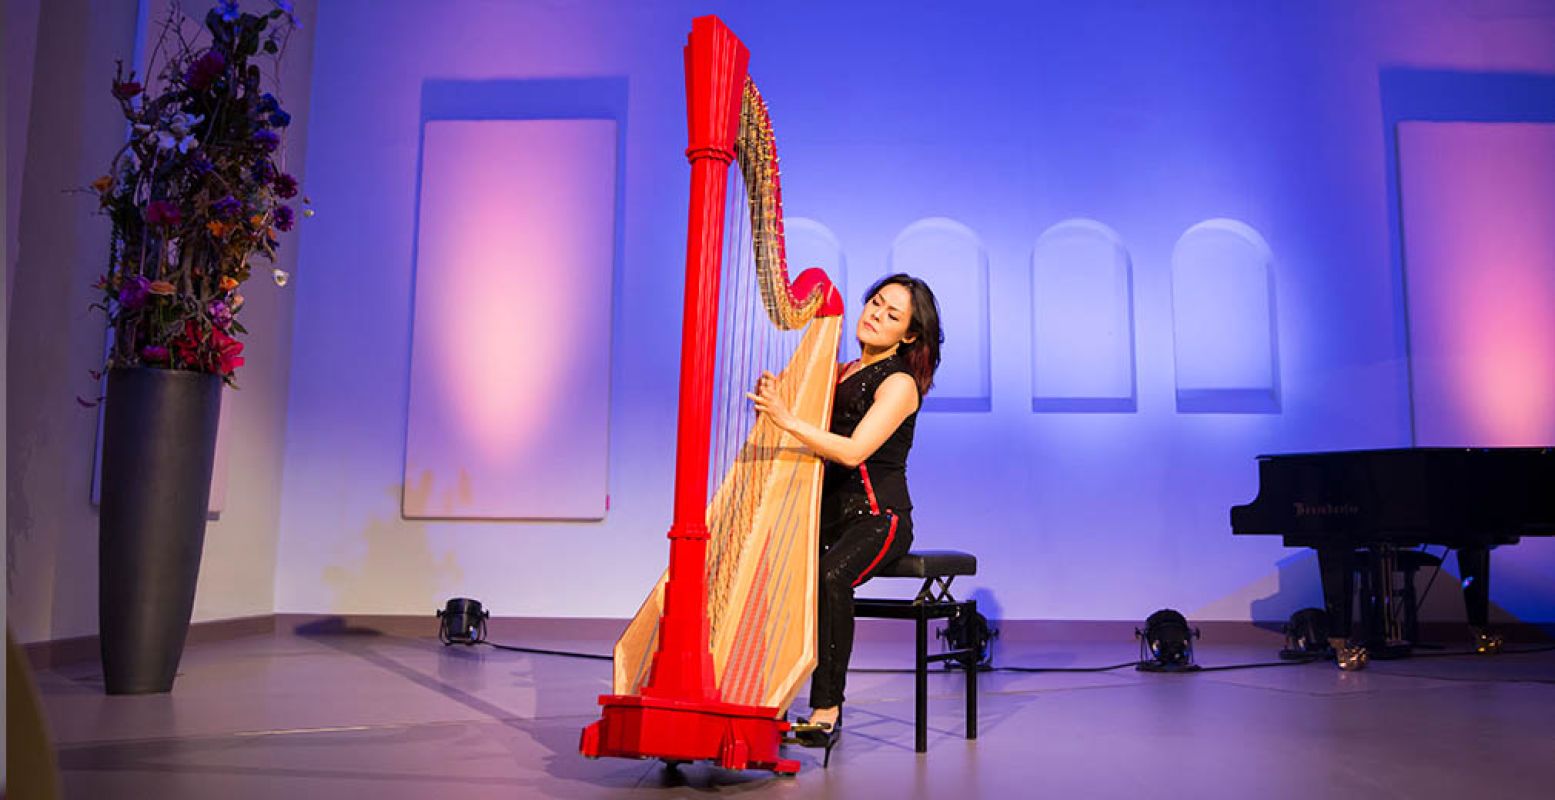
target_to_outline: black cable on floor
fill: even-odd
[[[1225,671],[1271,667],[1294,666],[1332,660],[1332,656],[1312,656],[1306,658],[1286,660],[1201,667],[1194,672]],[[1103,672],[1129,667],[1135,667],[1144,662],[1139,661],[1100,667],[1034,667],[1002,666],[984,670],[1029,673],[1056,672],[1074,672],[1078,673]],[[1471,650],[1412,653],[1408,658],[1423,658],[1453,656],[1472,656],[1480,654]],[[1528,648],[1502,649],[1499,654],[1510,655],[1531,654],[1555,651],[1555,644]],[[913,672],[911,669],[878,671]]]
[[[985,672],[1006,672],[1030,674],[1043,673],[1098,673],[1139,666],[1142,661],[1132,661],[1106,666],[1084,667],[1045,667],[1003,666],[980,669]],[[593,660],[613,660],[613,656],[609,655],[513,646],[481,640],[476,643],[511,652]],[[1304,665],[1329,659],[1321,655],[1310,658],[1201,667],[1193,672],[1209,672]],[[916,670],[912,668],[850,668],[848,672],[883,674],[913,674]],[[1474,650],[1412,653],[1409,658],[1422,658],[1478,655]],[[1555,651],[1555,644],[1536,647],[1500,650],[1501,655],[1531,654]]]
[[[995,671],[1025,673],[1095,673],[1111,671],[1124,668],[1135,667],[1144,662],[1132,661],[1108,666],[1088,667],[1038,667],[1008,666],[994,667],[986,671]]]
[[[1503,647],[1496,655],[1516,655],[1531,654],[1555,651],[1555,645],[1542,645],[1528,648],[1511,648]],[[1480,654],[1474,650],[1444,650],[1426,653],[1411,653],[1409,657],[1414,658],[1446,657],[1453,656],[1475,656]]]
[[[479,640],[476,644],[484,644],[496,649],[515,652],[573,658],[612,661],[614,656],[597,654],[523,647],[500,644],[483,640]]]
[[[1202,667],[1197,672],[1210,672],[1273,667],[1296,666],[1331,660],[1330,657],[1314,656],[1306,658],[1266,662],[1259,662],[1243,664]]]
[[[1098,673],[1134,667],[1146,662],[1132,661],[1107,666],[1085,667],[1047,667],[1003,666],[979,669],[982,672],[1043,673]],[[1204,672],[1301,665],[1325,660],[1322,656],[1297,660],[1285,660],[1273,662],[1261,662],[1204,667],[1194,670],[1184,670],[1184,672]],[[912,674],[916,670],[909,668],[850,668],[848,672],[873,673]],[[945,674],[960,671],[953,669],[946,669],[940,674]]]

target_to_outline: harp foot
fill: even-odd
[[[586,757],[656,758],[668,762],[711,761],[720,767],[733,770],[768,770],[778,774],[792,775],[800,769],[797,761],[779,758],[780,741],[790,724],[778,718],[777,709],[736,704],[629,695],[601,695],[602,719],[585,728],[580,739],[580,753]]]

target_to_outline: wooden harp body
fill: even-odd
[[[584,730],[580,749],[584,755],[714,761],[728,769],[761,768],[792,774],[799,765],[778,755],[786,710],[815,665],[818,521],[823,464],[805,446],[753,412],[745,396],[762,371],[772,371],[793,413],[823,428],[829,424],[843,311],[840,293],[820,269],[810,269],[790,281],[786,261],[775,143],[765,103],[747,74],[748,51],[720,20],[710,16],[696,19],[685,51],[691,188],[670,564],[614,648],[613,694],[601,696],[602,718]]]

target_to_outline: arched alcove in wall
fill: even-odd
[[[1060,222],[1045,230],[1034,245],[1031,258],[1032,314],[1032,410],[1040,412],[1131,412],[1137,409],[1137,375],[1135,359],[1131,257],[1120,236],[1113,229],[1095,220],[1075,218]]]
[[[1203,221],[1189,228],[1177,241],[1171,259],[1176,404],[1178,412],[1239,413],[1278,413],[1280,404],[1276,303],[1272,251],[1262,236],[1249,225],[1236,220],[1220,218]]]

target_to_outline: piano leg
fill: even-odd
[[[1354,581],[1353,550],[1348,547],[1317,547],[1318,559],[1325,606],[1329,619],[1330,634],[1333,639],[1347,640],[1351,632],[1353,609]]]
[[[1350,644],[1352,630],[1355,556],[1353,548],[1346,546],[1332,547],[1317,547],[1320,574],[1325,606],[1329,620],[1330,632],[1330,643],[1336,654],[1337,662],[1341,669],[1349,671],[1363,668],[1368,660],[1364,648]]]
[[[1380,578],[1382,571],[1377,562],[1377,551],[1369,549],[1357,554],[1357,605],[1358,629],[1352,629],[1351,638],[1369,647],[1384,645],[1383,623],[1386,613],[1381,606],[1382,591],[1380,587]]]
[[[1495,653],[1501,650],[1503,638],[1489,629],[1488,620],[1489,602],[1488,598],[1490,557],[1490,549],[1486,547],[1465,547],[1457,550],[1456,556],[1462,581],[1463,592],[1468,621],[1472,629],[1476,651],[1482,653]]]

